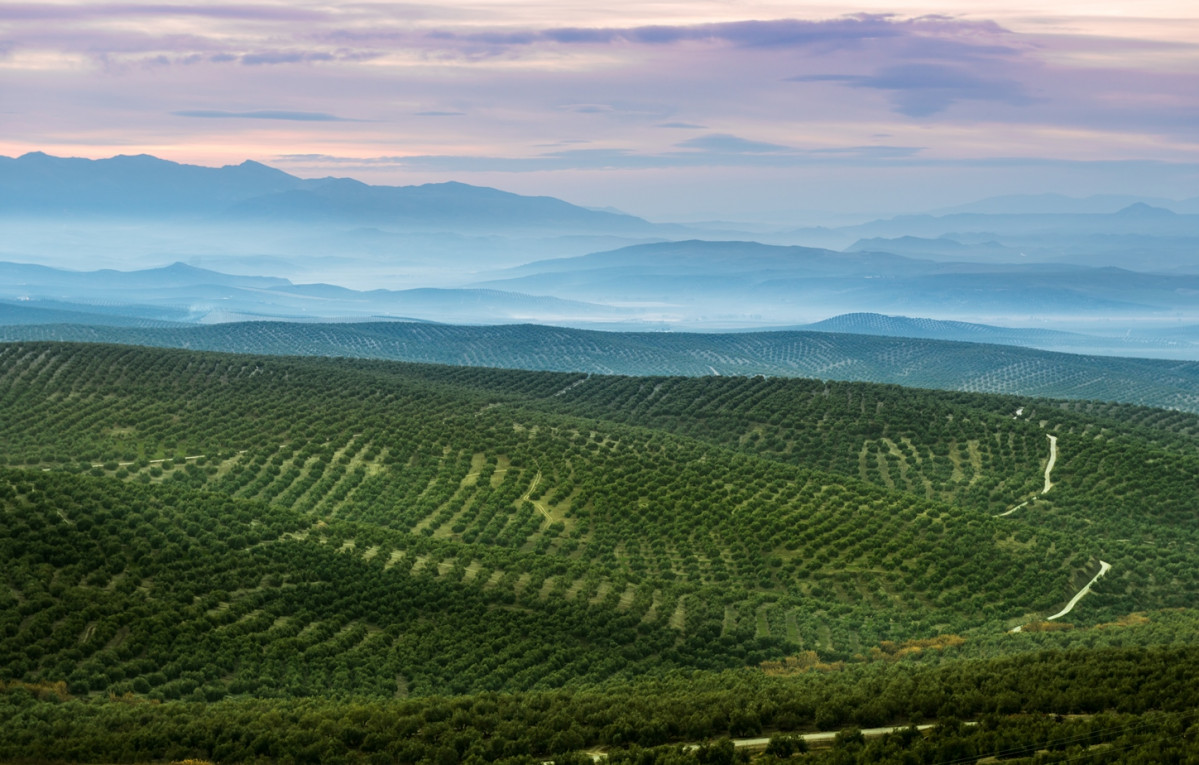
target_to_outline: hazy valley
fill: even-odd
[[[256,163],[204,169],[141,156],[95,161],[32,155],[0,160],[0,558],[0,715],[0,760],[27,762],[165,762],[174,761],[622,763],[1072,761],[1119,762],[1195,756],[1199,479],[1199,228],[1194,200],[1015,197],[843,227],[662,222],[458,183],[386,188],[340,178],[302,179]]]

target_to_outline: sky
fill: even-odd
[[[304,177],[342,176],[395,185],[453,180],[616,208],[658,219],[788,220],[808,211],[859,213],[915,212],[1007,193],[1120,193],[1173,198],[1199,196],[1199,3],[1189,0],[1014,2],[832,3],[708,0],[585,3],[580,0],[452,0],[434,3],[310,2],[8,2],[0,2],[0,155],[15,156],[31,151],[92,158],[143,153],[194,164],[223,165],[253,159]]]

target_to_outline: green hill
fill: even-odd
[[[1004,345],[803,331],[714,334],[659,332],[604,332],[534,325],[466,326],[390,322],[345,324],[250,322],[204,326],[153,328],[65,325],[0,326],[0,341],[58,341],[114,343],[242,353],[369,358],[454,365],[579,372],[608,375],[765,376],[891,383],[913,387],[1130,403],[1199,413],[1199,362],[1077,355]]]
[[[531,760],[596,746],[648,745],[851,723],[877,725],[996,711],[1095,712],[1120,706],[1091,675],[1066,695],[1033,691],[1019,663],[1036,654],[1040,676],[1064,683],[1080,651],[1169,692],[1170,705],[1144,697],[1122,713],[1191,709],[1188,693],[1156,669],[1163,651],[1185,651],[1195,627],[1199,576],[1199,416],[1137,407],[928,391],[865,383],[749,378],[627,378],[340,359],[249,356],[91,344],[0,344],[0,466],[0,705],[11,722],[0,736],[0,758],[89,760],[290,758],[427,757]],[[604,704],[640,709],[654,696],[679,700],[624,723],[599,713]],[[1043,623],[1099,572],[1101,560],[1112,567],[1065,619]],[[278,715],[294,738],[254,744],[262,715]],[[498,708],[546,711],[546,724],[497,725]],[[160,731],[122,749],[106,732],[135,726]],[[371,722],[378,715],[420,719],[414,728]],[[329,737],[307,741],[304,728],[327,728]],[[208,731],[175,728],[186,717]],[[70,736],[53,719],[75,719]]]

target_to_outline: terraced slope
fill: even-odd
[[[949,633],[990,637],[1059,609],[1104,559],[1114,568],[1070,616],[1094,624],[1146,608],[1191,607],[1196,593],[1196,417],[1176,413],[1158,422],[1147,409],[1088,413],[1047,402],[805,380],[635,379],[337,360],[255,357],[97,345],[13,344],[0,347],[0,553],[8,563],[0,577],[0,663],[12,681],[67,684],[76,693],[217,699],[229,694],[305,696],[338,693],[381,696],[557,687],[652,674],[751,666],[813,649],[824,662],[864,655],[876,645]],[[1046,433],[1059,439],[1053,490],[1010,518],[996,510],[1039,492],[1048,456]]]
[[[515,582],[492,577],[506,565],[528,577],[536,570],[508,556],[489,557],[486,571],[454,565],[444,546],[424,539],[345,524],[327,525],[268,505],[170,487],[121,484],[86,476],[5,471],[0,478],[7,535],[0,541],[7,563],[0,662],[9,676],[32,682],[67,681],[71,692],[147,693],[157,698],[219,699],[229,694],[304,696],[341,692],[383,697],[503,688],[554,687],[570,681],[597,680],[676,668],[670,653],[681,640],[663,625],[642,625],[627,608],[591,606],[586,598],[545,598],[532,591],[518,601]],[[738,666],[744,659],[719,646],[703,655],[689,650],[687,666]]]
[[[631,375],[760,375],[892,383],[915,387],[1128,403],[1199,412],[1199,363],[1065,354],[1011,346],[819,332],[773,332],[722,334],[600,332],[528,325],[477,327],[397,323],[357,324],[299,324],[258,322],[183,328],[138,328],[66,325],[0,326],[0,340],[55,340],[117,343],[249,353],[359,357],[459,365]]]
[[[507,391],[483,398],[476,388],[423,379],[421,369],[366,363],[268,359],[109,347],[11,345],[0,352],[0,439],[10,471],[4,478],[10,592],[21,614],[2,645],[3,663],[36,680],[66,680],[101,691],[139,680],[164,696],[196,690],[176,683],[190,656],[204,656],[206,695],[266,685],[268,679],[218,661],[219,656],[279,642],[319,657],[364,652],[375,671],[369,684],[353,673],[282,684],[291,693],[330,687],[369,693],[522,687],[658,668],[736,666],[811,645],[834,655],[948,626],[965,630],[1064,601],[1092,553],[1051,534],[1009,544],[1013,528],[988,516],[841,476],[733,452],[676,434],[537,411],[519,402],[552,398],[565,387],[562,375],[505,373]],[[502,662],[465,650],[462,661],[494,669],[463,674],[463,662],[441,663],[455,650],[446,634],[481,639],[473,622],[497,610],[506,620],[486,619],[496,636],[524,635]],[[143,661],[145,641],[164,633],[177,635],[153,662]],[[451,611],[426,635],[411,608]],[[70,658],[82,643],[116,652],[91,663]],[[614,641],[605,650],[567,648],[598,632]],[[123,654],[117,624],[141,635]],[[971,559],[980,548],[994,550],[984,562]]]
[[[625,378],[367,361],[240,356],[113,346],[36,343],[0,345],[0,707],[0,756],[57,760],[294,759],[586,761],[581,749],[614,746],[613,761],[714,763],[720,745],[679,753],[678,742],[857,724],[869,727],[951,715],[1086,714],[1115,709],[1130,717],[1070,718],[1087,728],[1087,756],[1181,753],[1194,712],[1187,677],[1199,590],[1199,416],[1140,407],[916,390],[869,384],[757,378]],[[1010,743],[1081,757],[1058,724],[1025,715],[959,728],[859,745],[846,737],[827,757],[840,762],[1013,753]],[[1112,566],[1064,619],[1043,623],[1093,578],[1101,559]],[[1043,493],[1049,436],[1057,443],[1050,493]],[[619,746],[673,744],[677,748],[624,752]]]

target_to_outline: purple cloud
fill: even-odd
[[[299,51],[268,51],[264,52],[243,55],[240,59],[242,64],[251,66],[258,65],[304,63],[333,61],[335,57],[332,53],[320,51],[315,52]]]
[[[540,46],[590,46],[623,45],[667,46],[685,42],[704,42],[727,45],[735,49],[780,50],[803,48],[826,50],[857,48],[877,41],[919,39],[927,54],[955,57],[998,55],[1012,52],[1012,48],[997,41],[1008,33],[996,24],[934,16],[903,20],[887,14],[860,14],[833,19],[821,20],[775,19],[684,25],[656,25],[600,28],[578,27],[460,31],[453,29],[424,30],[381,24],[372,28],[343,26],[311,33],[312,39],[343,44],[367,44],[401,49],[433,51],[470,58],[483,58],[510,55],[518,50]]]
[[[897,111],[908,116],[925,117],[941,112],[956,102],[966,99],[1001,102],[1014,105],[1026,105],[1033,101],[1022,84],[1015,80],[981,76],[965,67],[936,63],[919,63],[886,67],[870,76],[836,74],[806,75],[787,78],[791,82],[827,82],[842,83],[850,87],[875,89],[892,92]]]
[[[833,46],[856,45],[865,41],[923,33],[954,31],[984,32],[993,33],[1002,31],[996,24],[966,22],[940,17],[926,17],[903,21],[881,14],[860,14],[837,19],[816,21],[791,19],[729,22],[693,25],[658,25],[624,28],[556,28],[537,31],[459,33],[441,30],[424,34],[426,40],[441,43],[461,43],[493,46],[497,53],[504,48],[549,42],[564,45],[595,45],[626,43],[660,46],[689,41],[703,41],[725,43],[741,48],[769,49],[814,46]]]

